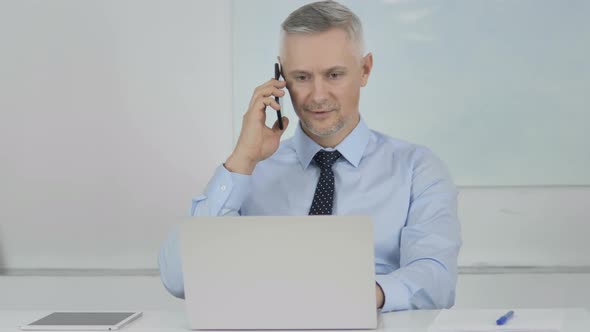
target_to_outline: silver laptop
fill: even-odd
[[[265,217],[250,217],[195,217],[185,220],[181,226],[181,248],[186,306],[191,329],[211,330],[320,329],[377,329],[377,318],[374,265],[373,227],[370,217],[332,216]]]

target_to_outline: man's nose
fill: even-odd
[[[312,95],[311,96],[313,101],[317,103],[321,103],[327,100],[327,89],[326,84],[323,79],[319,78],[313,81],[312,91]]]

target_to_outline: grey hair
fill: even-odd
[[[361,57],[364,50],[364,43],[362,25],[358,16],[345,6],[335,1],[319,1],[302,6],[290,14],[281,25],[283,34],[310,34],[323,32],[333,28],[340,28],[347,32],[349,38],[358,44]]]

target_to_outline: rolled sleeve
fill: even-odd
[[[184,299],[184,285],[182,265],[180,254],[179,241],[179,227],[175,226],[169,234],[160,250],[158,258],[158,263],[161,281],[170,294],[178,298]]]
[[[405,227],[401,230],[400,245],[400,268],[386,275],[377,275],[376,280],[382,287],[386,298],[382,312],[411,309],[439,309],[451,307],[454,303],[457,274],[457,263],[458,253],[461,245],[460,226],[457,215],[457,192],[446,166],[428,148],[417,149],[414,162],[410,205]]]
[[[382,313],[393,311],[407,310],[410,306],[409,300],[411,295],[410,291],[403,282],[394,275],[380,274],[382,275],[376,275],[376,281],[384,292],[384,304],[381,310]]]
[[[242,204],[248,195],[250,188],[251,176],[229,172],[224,166],[219,166],[207,186],[205,194],[193,198],[190,211],[190,215],[195,216],[212,216],[238,214]],[[167,290],[176,297],[180,298],[184,298],[184,283],[181,256],[180,251],[179,226],[176,226],[169,234],[160,250],[158,258],[158,263],[161,280]]]
[[[205,191],[204,195],[193,198],[190,214],[194,216],[201,216],[205,215],[214,216],[223,215],[232,212],[238,213],[244,201],[250,192],[251,184],[251,176],[237,173],[233,173],[229,171],[222,165],[217,168],[215,173],[209,182]]]

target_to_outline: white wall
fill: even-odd
[[[154,272],[158,248],[176,216],[186,215],[192,196],[200,193],[217,165],[225,159],[232,149],[235,130],[231,118],[246,105],[232,105],[232,95],[250,94],[254,86],[234,86],[232,56],[231,2],[163,1],[13,1],[0,1],[0,158],[0,266],[9,270],[51,268],[82,269],[141,269]],[[461,187],[460,214],[463,230],[464,245],[459,264],[464,267],[510,266],[589,267],[587,236],[590,232],[589,187]]]
[[[538,266],[584,267],[590,274],[590,245],[587,240],[590,233],[590,210],[588,206],[590,199],[590,187],[510,187],[488,188],[461,188],[459,198],[459,215],[462,227],[464,245],[460,253],[459,260],[461,266],[483,267],[488,266]]]
[[[31,1],[5,0],[0,3],[0,265],[6,268],[155,268],[158,248],[176,217],[188,214],[192,196],[200,194],[213,170],[230,152],[232,147],[231,86],[231,14],[229,1],[114,1],[79,1],[73,0]]]

